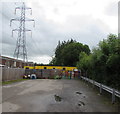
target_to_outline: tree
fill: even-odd
[[[74,41],[76,40],[71,39],[71,40],[61,42],[59,41],[57,46],[55,50],[55,56],[50,63],[52,63],[54,65],[70,66],[76,66],[77,62],[78,60],[79,62],[79,53],[84,52],[88,54],[90,53],[90,50],[88,46],[86,45],[82,45],[84,44]]]
[[[54,57],[52,57],[52,59],[49,64],[50,65],[54,65],[56,62],[56,58]]]
[[[98,48],[93,49],[91,54],[88,55],[84,53],[80,53],[79,60],[78,64],[77,62],[77,67],[83,71],[84,72],[88,72],[86,73],[90,76],[89,77],[99,82],[115,88],[118,89],[120,89],[120,40],[116,35],[112,34],[108,35],[107,39],[105,39],[99,43]]]
[[[81,52],[79,56],[79,62],[77,64],[77,68],[81,70],[83,75],[87,77],[87,75],[90,65],[90,61],[91,57],[90,59],[91,56],[87,55],[85,52]]]

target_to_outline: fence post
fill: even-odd
[[[112,105],[115,101],[115,89],[113,89],[112,96]]]
[[[89,78],[87,78],[87,82],[90,83],[89,80]]]
[[[102,94],[102,84],[100,82],[100,94]]]
[[[88,84],[88,78],[86,76],[86,80]]]
[[[93,87],[94,89],[95,82],[93,79]]]
[[[85,76],[84,79],[86,83],[87,81],[86,77]]]

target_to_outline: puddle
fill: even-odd
[[[86,98],[86,96],[83,96],[83,98]]]
[[[60,96],[56,95],[54,95],[55,99],[55,101],[60,102],[61,102],[62,98]]]
[[[79,100],[78,106],[84,106],[86,104],[84,102],[80,101]]]
[[[77,91],[76,94],[80,94],[78,95],[83,94],[81,92]]]

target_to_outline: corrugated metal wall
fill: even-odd
[[[56,69],[26,69],[25,72],[26,75],[33,74],[33,73],[36,74],[37,78],[54,78],[54,76],[58,76],[56,75],[62,76],[62,70]]]

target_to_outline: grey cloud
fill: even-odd
[[[61,27],[61,31],[65,34],[66,33],[70,34],[68,35],[71,36],[73,35],[75,39],[76,38],[78,41],[88,44],[91,48],[96,45],[97,45],[97,43],[101,40],[106,37],[107,34],[109,34],[109,30],[110,31],[108,26],[100,20],[92,18],[92,16],[88,15],[89,16],[84,15],[86,16],[82,15],[84,16],[69,16],[67,20],[66,21],[66,25],[63,29],[63,31]],[[76,35],[77,37],[77,38],[75,37]]]
[[[111,2],[107,7],[104,12],[106,12],[104,13],[110,16],[117,16],[118,14],[118,3],[114,2]]]
[[[35,13],[35,21],[36,25],[34,29],[31,25],[33,24],[29,23],[27,24],[27,28],[33,29],[32,30],[32,35],[33,37],[31,39],[30,33],[26,33],[26,37],[28,54],[29,58],[32,57],[42,56],[46,55],[48,56],[52,56],[59,40],[61,41],[70,39],[72,38],[80,42],[89,45],[92,49],[92,47],[97,45],[99,41],[106,37],[106,35],[109,33],[104,31],[109,31],[108,27],[101,21],[103,20],[96,20],[89,15],[87,17],[86,15],[80,16],[75,16],[71,15],[67,17],[66,22],[62,24],[57,23],[50,20],[47,20],[45,16],[43,16],[39,11],[36,15]],[[9,21],[14,15],[9,13],[11,13],[12,12],[7,12],[7,8],[6,10],[4,5],[3,9],[4,7],[3,13],[6,15],[3,15],[3,24],[4,22],[3,29],[3,36],[2,40],[3,46],[3,54],[6,55],[11,55],[12,57],[16,44],[16,39],[13,40],[11,37],[11,29],[13,29],[9,27]],[[14,9],[13,5],[8,8],[10,9]],[[17,37],[16,33],[14,37]],[[4,16],[7,15],[8,17]],[[38,8],[39,10],[39,5]]]
[[[58,8],[54,8],[53,11],[55,14],[59,14],[59,9]]]

